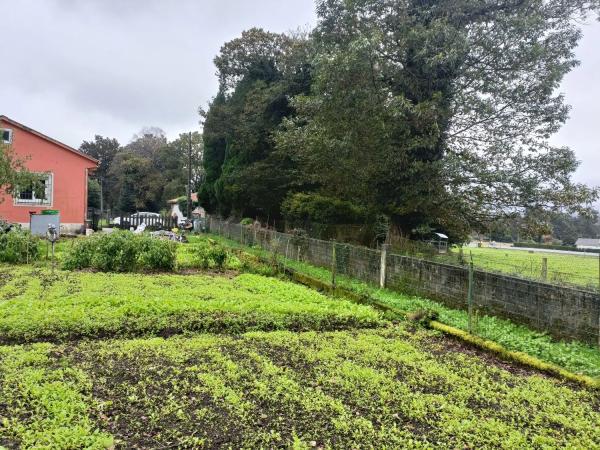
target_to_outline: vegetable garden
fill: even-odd
[[[529,367],[512,364],[412,321],[369,305],[327,295],[289,281],[251,252],[232,249],[226,242],[202,237],[174,246],[175,263],[168,271],[140,266],[114,266],[111,272],[89,263],[84,270],[65,270],[89,241],[60,243],[54,271],[41,255],[33,264],[0,264],[0,447],[13,448],[316,448],[600,448],[600,391],[549,376]],[[434,303],[381,291],[378,299],[402,312],[436,308]],[[597,377],[593,366],[600,352],[581,346],[575,371]],[[437,310],[441,320],[453,317],[451,310]],[[318,269],[304,267],[306,273],[318,279]],[[546,347],[565,345],[548,341]],[[523,331],[522,340],[534,340]],[[353,281],[340,279],[349,287]]]

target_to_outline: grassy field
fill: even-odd
[[[187,338],[95,341],[61,345],[41,344],[30,346],[0,347],[1,371],[0,405],[2,444],[9,447],[90,448],[250,448],[497,448],[516,449],[539,448],[600,448],[600,398],[597,394],[496,361],[427,330],[400,325],[378,330],[323,332],[257,332],[236,336],[201,335]]]
[[[526,250],[510,250],[495,248],[469,248],[464,250],[465,259],[472,253],[475,268],[499,271],[538,279],[542,278],[542,259],[547,257],[547,280],[552,282],[569,283],[592,288],[599,288],[600,281],[598,256],[594,257],[580,255],[552,253],[530,253]]]
[[[600,449],[600,397],[598,391],[571,384],[501,360],[408,320],[389,319],[376,309],[340,298],[333,298],[273,276],[275,270],[248,253],[229,254],[224,271],[198,270],[194,256],[198,238],[178,249],[179,274],[132,273],[128,274],[51,270],[43,260],[34,265],[0,265],[0,447],[69,449],[264,448],[453,448],[547,448]],[[584,347],[567,347],[500,322],[495,329],[497,338],[514,332],[513,340],[579,369],[589,375],[600,367],[600,352]],[[432,302],[387,291],[369,290],[370,294],[404,312],[436,308],[444,322],[461,322],[464,313],[444,308]],[[316,278],[329,278],[328,271],[297,263],[298,268]],[[353,280],[341,278],[339,282],[358,292],[373,289]],[[58,260],[68,249],[68,243],[59,247]],[[489,334],[495,328],[482,319]]]

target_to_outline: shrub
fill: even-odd
[[[345,224],[366,223],[368,216],[366,209],[351,202],[312,193],[308,194],[304,193],[296,193],[287,197],[284,201],[281,208],[284,218],[293,226],[301,226],[309,222],[323,224]]]
[[[171,270],[175,267],[176,259],[176,243],[151,237],[147,235],[137,235],[128,231],[119,231],[108,234],[99,234],[86,238],[79,239],[66,256],[63,264],[64,268],[69,270],[91,268],[107,272],[129,272],[140,269],[151,270]]]
[[[142,237],[141,241],[139,236],[137,239],[140,240],[142,248],[138,260],[140,266],[148,269],[161,270],[172,270],[175,268],[176,258],[176,250],[177,244],[171,240]]]
[[[195,245],[194,249],[196,262],[198,266],[205,269],[210,267],[222,270],[228,257],[228,252],[222,245],[210,239]]]
[[[38,259],[40,252],[39,245],[41,240],[34,236],[27,230],[16,229],[12,229],[7,232],[0,232],[0,261],[11,263],[26,263]]]
[[[243,218],[240,223],[242,225],[246,226],[253,225],[254,221],[252,218]]]

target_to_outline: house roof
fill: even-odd
[[[43,134],[37,131],[3,115],[0,115],[0,121],[3,121],[9,124],[22,130],[35,135],[66,150],[76,154],[82,157],[91,161],[97,165],[99,162],[98,160],[78,150],[58,141]]]
[[[174,204],[179,202],[179,199],[184,197],[186,196],[183,196],[173,199],[167,201],[168,204]],[[197,193],[193,193],[192,192],[191,197],[192,202],[198,202],[198,195]]]
[[[577,246],[600,247],[600,239],[586,238],[579,238],[576,242],[576,246]]]

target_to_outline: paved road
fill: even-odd
[[[599,258],[599,253],[589,253],[573,251],[558,250],[552,249],[527,248],[525,247],[484,247],[497,250],[503,250],[528,251],[536,253],[552,253],[578,256],[585,257]]]

